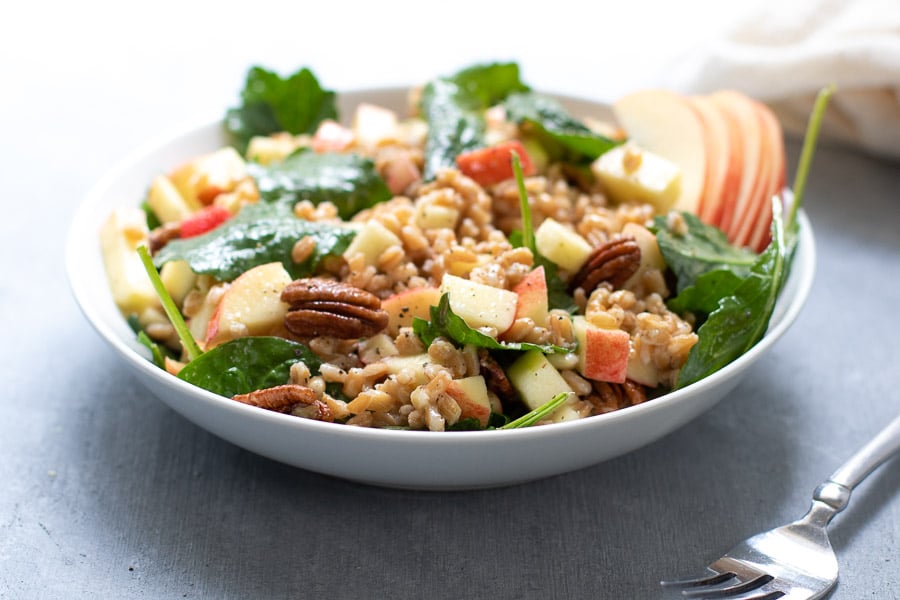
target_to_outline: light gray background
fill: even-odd
[[[840,148],[818,151],[807,195],[807,209],[817,240],[818,270],[810,301],[794,326],[728,399],[690,424],[649,447],[586,470],[517,487],[464,493],[422,493],[365,487],[290,468],[245,452],[202,431],[163,406],[139,386],[81,316],[67,288],[62,255],[69,218],[94,181],[132,148],[162,131],[222,112],[234,99],[248,65],[257,62],[284,70],[311,64],[329,86],[342,89],[379,83],[410,83],[485,58],[518,58],[535,86],[605,100],[631,89],[652,85],[665,66],[659,50],[640,43],[611,59],[600,51],[641,35],[673,57],[710,31],[695,27],[682,14],[704,10],[708,24],[724,23],[726,14],[711,1],[656,7],[659,18],[649,23],[640,7],[573,17],[578,3],[555,3],[555,13],[510,20],[508,9],[462,2],[443,21],[448,28],[472,27],[473,14],[506,26],[503,35],[471,34],[478,44],[430,31],[439,16],[416,14],[416,3],[367,4],[365,10],[346,2],[287,13],[277,4],[156,4],[142,8],[103,2],[61,4],[36,2],[10,10],[0,26],[0,165],[5,216],[0,222],[0,314],[3,321],[0,415],[0,598],[660,598],[657,580],[692,573],[743,537],[802,515],[814,487],[898,411],[898,307],[900,303],[900,168]],[[891,462],[861,486],[831,529],[842,573],[834,599],[900,598],[900,461]],[[799,147],[788,145],[792,171]]]

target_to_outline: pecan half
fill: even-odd
[[[594,406],[594,414],[601,414],[642,403],[647,400],[646,389],[643,385],[627,379],[624,383],[614,383],[593,381],[594,393],[585,398]]]
[[[299,405],[312,408],[310,412],[304,410],[304,416],[322,421],[333,422],[333,416],[328,406],[318,398],[316,394],[311,388],[296,384],[286,384],[234,396],[233,400],[246,404],[263,408],[277,412],[285,413],[290,412]]]
[[[632,236],[624,236],[612,240],[595,249],[582,267],[570,281],[569,290],[573,291],[580,287],[588,295],[602,282],[607,281],[615,288],[620,288],[637,270],[640,264],[641,256],[640,247]]]
[[[307,278],[294,281],[285,287],[281,295],[281,300],[290,306],[285,318],[285,327],[293,334],[304,337],[329,336],[344,339],[351,339],[371,336],[385,329],[388,323],[388,315],[381,307],[381,302],[378,297],[364,290],[342,282],[317,278]]]
[[[503,402],[513,401],[517,399],[518,395],[512,385],[500,364],[485,350],[479,350],[479,360],[481,371],[481,375],[484,377],[487,388],[492,392]]]

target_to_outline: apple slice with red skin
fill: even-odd
[[[771,232],[772,208],[771,202],[772,197],[782,192],[786,184],[786,159],[782,127],[773,112],[766,106],[760,103],[759,108],[765,126],[764,130],[768,143],[768,150],[771,159],[770,176],[761,205],[761,211],[757,219],[753,230],[746,242],[748,246],[758,252],[763,250],[769,242]]]
[[[740,143],[740,133],[735,122],[721,110],[717,103],[706,96],[692,96],[688,98],[700,117],[704,127],[709,163],[706,175],[704,190],[697,214],[703,222],[715,225],[721,221],[725,206],[733,207],[736,201],[739,189],[743,164],[743,149]]]
[[[672,209],[687,211],[696,214],[703,195],[709,159],[707,152],[705,128],[695,109],[684,95],[665,90],[645,90],[626,95],[613,104],[613,112],[619,124],[637,145],[678,165],[682,169],[681,192]]]
[[[739,220],[754,192],[756,185],[762,151],[762,143],[759,135],[761,126],[754,108],[742,94],[729,90],[713,92],[708,97],[721,111],[729,122],[734,135],[733,144],[743,149],[742,163],[740,170],[740,184],[732,203],[723,204],[718,218],[713,224],[723,230],[731,241],[730,231]]]

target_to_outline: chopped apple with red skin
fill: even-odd
[[[656,236],[645,227],[636,223],[626,223],[622,230],[623,235],[633,237],[640,249],[640,262],[637,270],[622,286],[627,289],[632,289],[640,283],[644,274],[648,271],[654,269],[664,271],[667,267],[658,245]]]
[[[247,271],[234,280],[223,295],[210,320],[206,331],[205,344],[208,349],[235,338],[247,336],[258,336],[274,334],[282,330],[288,307],[280,298],[281,292],[293,280],[279,261],[255,267]]]
[[[613,104],[614,115],[629,137],[642,148],[654,153],[678,165],[682,172],[680,193],[674,205],[673,209],[689,211],[696,214],[704,189],[708,159],[703,125],[695,110],[684,96],[666,90],[648,90],[628,94]]]
[[[593,251],[592,246],[580,234],[551,218],[546,218],[535,232],[535,245],[540,254],[569,272],[575,273],[581,268]]]
[[[491,406],[485,381],[483,377],[479,375],[450,381],[444,392],[456,401],[461,411],[460,419],[473,418],[478,420],[482,427],[487,427],[491,412]]]
[[[630,337],[628,333],[619,329],[604,329],[588,323],[584,317],[580,315],[573,317],[573,329],[578,345],[577,353],[578,359],[578,371],[585,377],[593,380],[617,383],[625,382],[630,346]]]
[[[388,320],[387,332],[394,337],[399,333],[399,328],[412,326],[413,318],[418,317],[430,321],[430,308],[439,304],[441,292],[437,287],[423,287],[410,289],[393,295],[383,300],[381,306],[388,315]]]
[[[493,287],[449,274],[445,274],[440,288],[441,293],[448,293],[451,310],[466,322],[472,328],[491,327],[499,334],[507,330],[513,323],[515,316],[518,299],[517,293],[507,290]]]
[[[507,376],[526,406],[531,410],[539,408],[561,393],[574,394],[572,389],[558,371],[541,352],[534,350],[522,354],[506,371]]]
[[[512,290],[518,296],[515,315],[515,319],[529,318],[537,324],[543,326],[547,319],[549,312],[548,292],[544,267],[539,266],[528,273]]]

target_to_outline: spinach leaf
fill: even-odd
[[[486,127],[483,112],[491,106],[503,100],[508,94],[529,89],[520,81],[518,64],[513,63],[498,63],[469,67],[449,77],[435,79],[424,86],[420,102],[420,112],[429,125],[425,148],[424,178],[430,181],[441,168],[454,166],[456,157],[463,152],[484,146],[484,139]]]
[[[303,361],[311,372],[317,373],[322,361],[303,344],[277,337],[243,337],[229,341],[206,352],[187,364],[178,375],[180,379],[207,390],[227,397],[284,384],[290,379],[290,367],[297,361]]]
[[[136,335],[137,340],[150,351],[154,364],[161,369],[165,369],[165,360],[167,356],[172,358],[172,353],[169,349],[150,338],[144,329],[140,324],[137,315],[132,314],[126,319],[129,326]]]
[[[680,389],[715,372],[746,352],[763,337],[774,309],[776,299],[784,281],[788,257],[785,242],[785,233],[780,199],[773,198],[772,241],[751,267],[749,273],[731,294],[720,299],[717,307],[697,331],[698,341],[691,350],[687,361],[679,372],[676,387]]]
[[[314,74],[308,68],[303,68],[285,78],[258,66],[254,66],[248,71],[239,106],[228,110],[225,119],[225,127],[239,151],[244,152],[251,138],[284,131],[296,134],[314,132],[320,122],[326,119],[337,119],[336,97],[333,91],[323,89]]]
[[[329,153],[318,153],[302,150],[268,167],[252,163],[248,167],[249,173],[255,180],[261,196],[266,201],[288,202],[292,205],[301,200],[308,200],[317,205],[322,202],[329,201],[335,204],[342,219],[347,220],[360,211],[392,197],[391,192],[376,170],[372,160],[355,154]]]
[[[159,267],[172,260],[187,260],[193,271],[214,276],[217,280],[230,281],[252,267],[279,260],[294,279],[314,273],[324,257],[342,254],[356,233],[351,229],[324,223],[311,222],[297,218],[287,203],[259,203],[246,206],[235,216],[217,228],[201,236],[170,242],[155,255],[154,264]],[[307,260],[297,265],[291,258],[291,251],[295,242],[305,236],[312,236],[316,243],[315,250]]]
[[[656,216],[652,229],[656,235],[658,245],[666,263],[677,279],[677,290],[679,294],[687,288],[694,285],[700,276],[711,271],[724,269],[742,279],[748,275],[757,258],[756,254],[750,250],[733,246],[729,243],[724,232],[714,226],[703,223],[697,216],[683,211],[682,216],[687,226],[686,233],[677,232],[669,229],[666,215]]]
[[[550,344],[542,345],[523,342],[503,342],[472,328],[460,317],[454,313],[450,307],[449,295],[445,293],[441,298],[438,305],[430,308],[431,320],[427,321],[417,317],[413,319],[413,330],[427,348],[436,338],[442,336],[461,346],[469,345],[490,350],[504,350],[523,351],[536,350],[545,354],[568,353],[573,350]]]
[[[504,103],[508,119],[518,124],[535,135],[551,156],[558,159],[564,158],[573,162],[590,162],[620,143],[592,131],[580,121],[572,116],[554,99],[532,92],[510,94]]]

